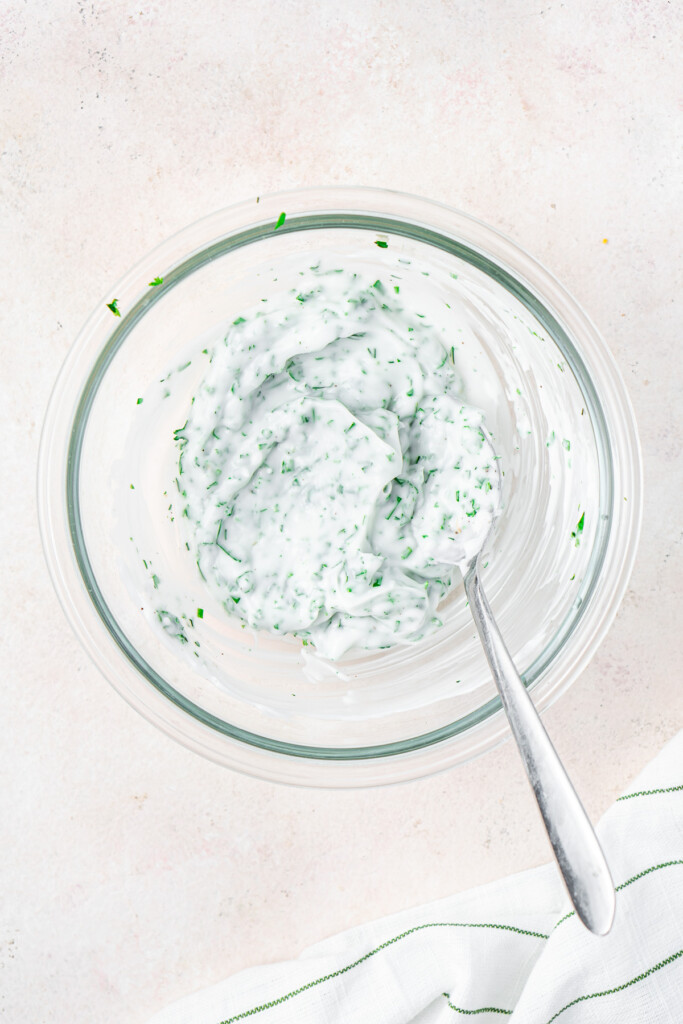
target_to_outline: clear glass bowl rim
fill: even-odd
[[[42,434],[38,476],[38,512],[45,556],[60,602],[81,643],[107,679],[130,704],[169,735],[216,762],[271,781],[335,787],[384,784],[427,775],[473,757],[504,739],[509,730],[497,697],[454,724],[408,740],[376,747],[336,749],[296,746],[255,736],[215,719],[177,693],[145,666],[106,623],[92,580],[88,580],[73,523],[78,524],[77,491],[68,486],[74,482],[74,439],[81,399],[93,377],[95,365],[125,324],[124,336],[156,296],[150,296],[148,282],[163,271],[165,281],[178,270],[177,279],[196,268],[196,262],[238,234],[246,245],[285,209],[288,214],[282,232],[328,223],[344,227],[362,223],[373,231],[444,236],[456,246],[495,265],[555,323],[554,339],[564,334],[571,351],[563,353],[587,375],[581,385],[596,417],[605,417],[601,428],[608,441],[609,479],[601,483],[601,503],[606,483],[610,496],[609,517],[594,546],[594,581],[581,609],[582,640],[562,678],[550,679],[547,670],[526,674],[537,707],[543,712],[585,668],[612,622],[628,582],[636,552],[642,512],[642,471],[639,443],[631,404],[614,360],[588,317],[549,272],[510,240],[473,217],[436,202],[388,190],[349,187],[296,190],[262,197],[220,210],[187,227],[158,246],[119,281],[110,292],[130,314],[112,330],[111,314],[102,300],[81,330],[62,368],[49,403]],[[561,648],[576,635],[577,620]],[[611,500],[616,492],[627,501]],[[593,385],[597,367],[599,387]]]

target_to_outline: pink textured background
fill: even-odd
[[[50,387],[70,344],[93,304],[128,266],[170,233],[213,209],[260,193],[307,184],[368,184],[411,191],[461,207],[510,234],[560,277],[601,328],[629,386],[640,425],[646,469],[645,527],[637,567],[619,618],[588,672],[547,715],[547,725],[594,817],[683,723],[681,611],[681,310],[676,308],[681,128],[680,7],[664,0],[551,2],[463,0],[318,0],[205,0],[201,3],[63,0],[5,1],[0,12],[0,247],[3,251],[0,404],[3,444],[2,699],[1,806],[0,1010],[6,1021],[49,1024],[141,1022],[164,1003],[250,964],[294,955],[306,944],[360,921],[440,896],[546,860],[548,848],[512,745],[440,777],[392,790],[352,793],[290,791],[227,773],[178,747],[130,711],[92,668],[73,637],[54,597],[41,556],[34,505],[34,473],[40,426]]]

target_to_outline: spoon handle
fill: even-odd
[[[482,588],[478,572],[478,559],[474,559],[465,573],[464,581],[471,612],[538,805],[559,867],[576,913],[590,931],[602,935],[610,931],[615,911],[615,891],[607,863],[592,826],[539,717],[538,713],[517,671],[498,629]]]

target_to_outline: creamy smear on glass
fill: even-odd
[[[376,649],[419,640],[440,626],[436,608],[461,575],[455,567],[475,556],[500,506],[500,487],[495,455],[484,428],[482,412],[464,402],[453,348],[447,348],[420,312],[404,306],[399,286],[389,273],[379,279],[321,263],[299,275],[299,288],[275,294],[235,319],[207,352],[210,364],[189,408],[187,422],[176,431],[180,525],[185,546],[210,590],[228,612],[252,628],[296,636],[326,658],[337,659],[351,648]]]

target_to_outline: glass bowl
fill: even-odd
[[[39,519],[48,566],[66,615],[93,661],[126,700],[170,736],[221,764],[270,780],[320,786],[380,785],[431,774],[489,749],[507,734],[507,725],[468,611],[462,585],[456,586],[438,610],[444,626],[418,643],[374,652],[352,651],[337,664],[315,657],[295,639],[251,632],[213,603],[194,566],[184,559],[176,527],[167,511],[166,481],[173,475],[173,430],[182,424],[202,371],[198,354],[207,337],[251,305],[286,287],[317,255],[387,274],[429,293],[435,330],[454,351],[468,400],[483,409],[502,467],[504,512],[484,554],[483,584],[515,662],[542,711],[585,669],[615,616],[634,561],[641,515],[641,468],[637,432],[630,403],[613,359],[589,319],[552,276],[517,246],[480,221],[436,203],[382,189],[300,190],[257,199],[213,214],[166,241],[127,274],[94,310],[65,361],[46,413],[39,463]],[[193,643],[179,643],[172,630],[160,629],[154,592],[159,578],[167,583],[169,622],[189,608],[204,608],[204,616],[191,622]],[[184,378],[165,404],[146,400],[172,371]],[[119,318],[106,306],[117,298]]]

